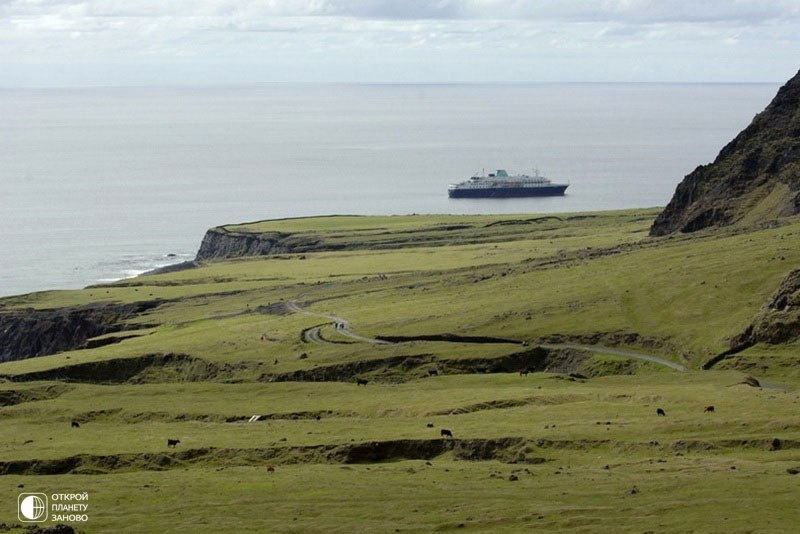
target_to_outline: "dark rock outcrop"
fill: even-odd
[[[778,344],[792,342],[800,338],[800,268],[790,272],[784,279],[770,300],[757,315],[749,327],[730,342],[733,347],[744,346],[751,346],[756,343]]]
[[[702,365],[703,370],[710,369],[722,362],[759,343],[771,345],[796,342],[800,337],[800,269],[795,269],[786,276],[768,303],[764,305],[747,328],[730,340],[730,349],[723,352],[711,358]],[[749,384],[758,387],[758,382],[754,378],[755,384]]]
[[[207,381],[219,378],[229,378],[231,368],[185,354],[167,353],[163,354],[148,354],[136,357],[113,359],[79,363],[51,369],[2,377],[15,382],[43,381],[55,381],[100,384],[145,383],[184,382]]]
[[[161,301],[146,301],[137,303],[125,304],[100,303],[68,308],[37,310],[33,309],[17,310],[0,313],[0,362],[20,360],[85,347],[88,340],[98,336],[130,329],[127,320],[159,305]]]
[[[753,119],[752,123],[723,148],[713,163],[698,167],[679,184],[672,199],[651,227],[650,236],[661,236],[677,232],[693,232],[707,228],[723,226],[745,221],[754,225],[800,213],[800,72],[782,87],[767,108]]]
[[[139,276],[148,276],[155,275],[172,273],[192,269],[199,267],[199,264],[195,261],[186,261],[157,268],[146,272]]]

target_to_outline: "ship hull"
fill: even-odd
[[[513,187],[479,188],[449,189],[448,194],[450,198],[510,198],[533,197],[563,196],[568,185],[562,184],[554,184],[540,187]]]

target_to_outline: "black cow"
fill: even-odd
[[[710,412],[714,412],[715,409],[713,405],[710,405],[705,407],[704,412],[708,413]]]
[[[364,385],[362,386],[366,386],[368,384],[368,380],[367,379],[359,378],[357,379],[356,380],[356,384],[359,386]]]
[[[74,428],[79,428],[80,426],[80,424],[76,421],[72,421],[71,423],[71,427]]]
[[[176,447],[180,442],[180,440],[176,439],[167,439],[167,443],[168,447]]]
[[[664,410],[661,408],[657,408],[656,413],[659,416],[664,416],[666,415]]]
[[[452,438],[453,436],[452,432],[450,430],[446,429],[441,429],[441,437],[448,437]]]

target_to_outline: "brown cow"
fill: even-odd
[[[704,412],[708,413],[710,412],[714,412],[715,409],[713,405],[709,405],[704,408]]]

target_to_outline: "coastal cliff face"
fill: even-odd
[[[741,222],[757,224],[800,213],[800,72],[782,87],[766,109],[755,117],[752,123],[723,148],[713,163],[698,167],[679,184],[672,199],[651,227],[650,236],[661,236],[677,232],[693,232],[711,227],[729,225]]]
[[[228,231],[223,227],[217,227],[208,230],[203,239],[195,259],[196,262],[249,256],[284,254],[294,252],[307,252],[315,249],[319,243],[318,239],[276,232],[254,234]]]
[[[124,321],[159,305],[159,300],[129,304],[91,304],[73,308],[38,310],[17,310],[0,314],[0,362],[21,360],[86,347],[89,339],[109,333],[118,332],[128,329]],[[107,343],[114,342],[108,339]]]

